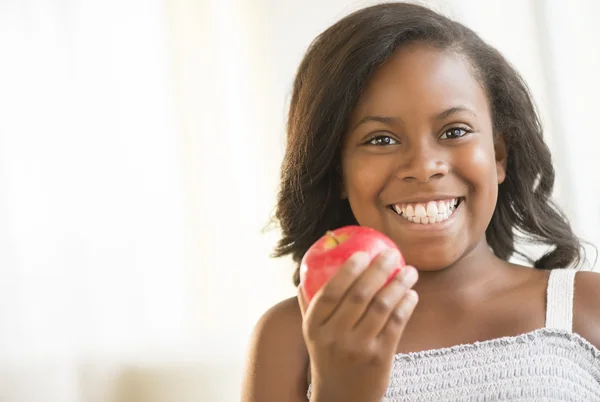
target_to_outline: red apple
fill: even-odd
[[[360,226],[346,226],[328,232],[313,244],[307,251],[303,257],[300,268],[300,281],[308,301],[312,299],[315,294],[349,258],[353,254],[359,251],[365,252],[371,260],[384,250],[391,248],[397,249],[395,243],[382,233],[371,228]],[[388,283],[405,264],[404,258],[400,255],[400,264],[388,279]]]

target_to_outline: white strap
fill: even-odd
[[[561,329],[572,333],[573,319],[573,307],[574,291],[575,275],[577,271],[570,269],[553,269],[550,274],[547,291],[546,324],[546,328]]]

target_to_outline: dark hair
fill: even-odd
[[[499,187],[497,205],[486,233],[487,243],[499,258],[508,259],[515,253],[527,259],[537,268],[563,268],[580,262],[581,243],[574,234],[566,217],[551,198],[555,177],[551,154],[543,138],[543,130],[527,86],[517,72],[498,51],[486,43],[472,30],[429,9],[418,5],[402,3],[386,3],[365,8],[348,15],[319,35],[310,46],[298,69],[294,83],[287,125],[287,146],[281,169],[281,183],[275,216],[283,232],[273,255],[277,257],[291,254],[294,261],[298,263],[308,248],[329,229],[356,223],[347,200],[341,199],[340,155],[340,146],[349,116],[363,88],[374,70],[388,59],[397,48],[408,43],[421,42],[465,55],[486,92],[492,113],[494,135],[503,134],[508,150],[506,179]],[[515,249],[515,242],[518,238],[552,247],[548,252],[535,261]],[[297,268],[293,283],[299,284]]]

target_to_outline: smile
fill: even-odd
[[[421,203],[404,203],[389,205],[390,209],[406,220],[417,224],[426,225],[441,223],[447,220],[452,216],[463,199],[462,197],[443,200],[438,200]]]

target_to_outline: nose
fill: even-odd
[[[397,177],[405,181],[414,182],[426,183],[433,179],[441,178],[448,174],[449,170],[449,164],[447,156],[443,149],[440,149],[438,144],[423,143],[421,144],[416,144],[408,149],[406,154],[404,155],[397,171]]]

